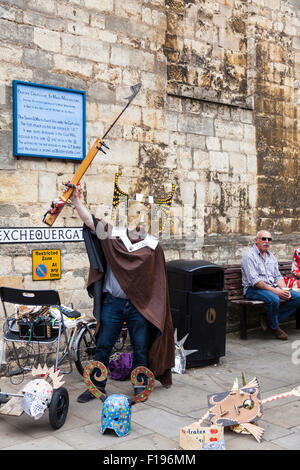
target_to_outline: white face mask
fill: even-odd
[[[53,390],[52,386],[46,381],[42,379],[37,379],[31,381],[26,385],[22,391],[24,394],[21,404],[23,411],[30,416],[38,420],[44,413],[50,403],[52,398]]]
[[[27,393],[26,392],[22,400],[21,405],[22,408],[25,413],[37,420],[38,419],[42,417],[44,413],[48,406],[46,402],[44,402],[38,398],[31,394]]]

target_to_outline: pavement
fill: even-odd
[[[70,406],[65,424],[58,430],[53,430],[49,422],[48,410],[38,421],[23,413],[20,417],[0,416],[0,450],[73,450],[126,451],[140,450],[153,451],[180,451],[179,442],[179,429],[200,419],[207,412],[207,394],[230,390],[236,377],[242,385],[242,371],[249,382],[256,375],[260,384],[263,398],[286,392],[300,385],[300,333],[292,323],[284,327],[289,336],[288,341],[280,341],[258,329],[250,331],[248,340],[241,340],[237,333],[226,334],[226,354],[217,364],[199,368],[187,369],[184,374],[173,374],[173,386],[169,389],[164,389],[158,382],[147,402],[135,405],[132,409],[132,429],[128,436],[119,439],[113,432],[101,434],[99,430],[102,403],[96,399],[86,404],[77,403],[76,398],[85,388],[82,378],[74,367],[72,374],[65,376],[65,385],[70,395]],[[225,428],[224,438],[227,450],[300,450],[300,397],[293,396],[270,402],[264,406],[264,413],[258,424],[265,429],[262,442],[258,443],[253,436],[238,434]],[[132,394],[130,381],[114,381],[110,379],[107,385],[108,394],[116,393]],[[6,377],[0,379],[1,392],[18,392],[32,376],[26,376],[23,384],[15,385]],[[209,424],[206,420],[203,425]]]

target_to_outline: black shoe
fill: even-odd
[[[89,390],[84,391],[82,394],[78,396],[77,401],[77,402],[82,403],[86,403],[96,398],[93,394],[91,394]]]
[[[82,403],[86,403],[98,397],[94,396],[89,390],[87,390],[77,397],[77,402]],[[106,393],[105,388],[99,388],[99,390],[103,395],[100,397],[97,398],[99,398],[103,399],[102,400],[106,398]]]

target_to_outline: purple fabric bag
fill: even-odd
[[[110,361],[108,367],[110,371],[111,378],[114,380],[126,380],[130,375],[132,367],[133,359],[133,353],[122,353],[119,357],[118,359]]]

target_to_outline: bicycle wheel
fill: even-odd
[[[94,359],[95,352],[96,348],[95,331],[96,326],[96,322],[91,322],[86,327],[85,325],[79,333],[74,346],[74,352],[75,364],[78,371],[82,376],[83,374],[84,368],[86,364]]]

